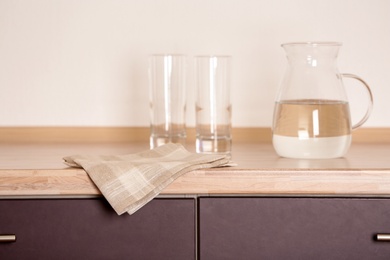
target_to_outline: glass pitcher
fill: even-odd
[[[342,44],[334,42],[306,42],[302,43],[287,43],[282,45],[287,54],[288,66],[275,102],[273,125],[273,147],[281,157],[295,158],[318,159],[343,157],[350,147],[352,137],[351,132],[363,124],[368,118],[372,110],[373,100],[370,88],[366,82],[354,74],[342,74],[338,72],[336,59],[340,48]],[[361,82],[367,89],[369,100],[369,104],[364,117],[356,124],[352,126],[348,100],[342,81],[343,77],[353,78]]]

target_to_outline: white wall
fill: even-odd
[[[385,0],[163,0],[9,0],[0,0],[0,126],[149,126],[147,66],[147,55],[154,53],[185,53],[191,58],[199,54],[229,54],[233,56],[232,92],[233,100],[233,125],[237,127],[257,126],[266,127],[271,126],[274,98],[285,69],[286,61],[281,43],[293,41],[339,41],[343,43],[338,62],[340,71],[358,74],[371,85],[375,100],[373,114],[364,127],[390,127],[390,1]],[[349,92],[354,119],[358,121],[361,91],[350,82]],[[194,121],[192,73],[188,77],[188,125],[193,127]],[[191,61],[188,72],[192,72]]]

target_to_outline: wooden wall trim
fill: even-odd
[[[41,142],[57,142],[61,143],[68,142],[134,142],[138,141],[145,142],[149,141],[149,127],[0,127],[0,143]],[[353,131],[353,142],[368,143],[390,143],[390,128],[361,128]],[[271,128],[233,128],[233,140],[240,142],[271,142],[272,135]],[[195,128],[187,128],[188,143],[195,141]]]

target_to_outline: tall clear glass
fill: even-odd
[[[230,96],[230,82],[231,56],[195,56],[196,84],[196,151],[199,153],[225,153],[229,154],[231,151],[232,138],[231,133],[231,118],[232,108]]]
[[[169,142],[185,144],[186,136],[186,126],[185,122],[186,108],[186,87],[185,83],[186,69],[186,56],[169,54],[170,55],[152,55],[149,59],[149,85],[150,107],[150,147],[154,148]]]
[[[304,42],[302,43],[288,43],[282,45],[287,55],[288,65],[275,104],[273,126],[273,145],[276,151],[280,156],[292,158],[321,159],[341,157],[345,155],[350,146],[352,138],[352,130],[362,125],[368,118],[372,110],[373,98],[370,88],[364,80],[353,74],[340,74],[337,68],[337,57],[341,44],[333,42]],[[349,104],[343,84],[343,76],[359,80],[368,92],[369,103],[365,116],[355,125],[351,124]]]

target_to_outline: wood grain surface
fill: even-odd
[[[353,143],[351,149],[344,158],[324,160],[302,160],[282,158],[276,155],[271,144],[266,142],[233,142],[232,158],[239,166],[196,171],[190,172],[180,177],[163,191],[161,195],[257,195],[261,196],[278,195],[284,196],[299,195],[330,196],[357,195],[378,196],[390,196],[390,144]],[[101,194],[83,169],[69,168],[61,161],[64,156],[76,154],[100,155],[105,154],[124,154],[138,152],[149,148],[147,142],[131,142],[123,143],[114,142],[110,143],[0,143],[0,197],[37,196],[95,196]],[[194,152],[194,144],[189,143],[187,149]]]

